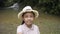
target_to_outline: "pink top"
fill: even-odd
[[[39,29],[36,25],[33,24],[31,28],[28,28],[24,23],[23,25],[19,25],[17,28],[17,33],[21,32],[23,34],[40,34]]]

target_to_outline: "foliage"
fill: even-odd
[[[5,7],[10,6],[17,2],[18,3],[20,4],[18,5],[23,4],[20,6],[22,6],[25,5],[23,6],[29,5],[33,7],[38,7],[36,8],[42,12],[46,13],[47,15],[47,13],[50,14],[60,15],[60,0],[4,0],[6,1],[3,0],[2,4],[0,4],[4,7],[5,5]],[[1,3],[1,2],[0,1],[0,3]],[[0,7],[1,7],[1,6],[0,5]]]

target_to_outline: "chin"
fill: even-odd
[[[32,23],[27,24],[30,25],[32,25]]]

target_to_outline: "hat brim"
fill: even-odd
[[[22,11],[18,13],[18,19],[22,19],[21,18],[23,14],[23,13],[27,12],[31,12],[31,11],[35,14],[35,18],[37,18],[39,15],[38,11],[34,10],[29,10],[27,11]]]

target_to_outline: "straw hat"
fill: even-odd
[[[36,15],[35,16],[36,19],[39,15],[38,11],[32,9],[31,6],[27,6],[23,8],[23,10],[18,13],[18,19],[20,19],[22,17],[23,13],[28,12],[34,11],[32,12]]]

